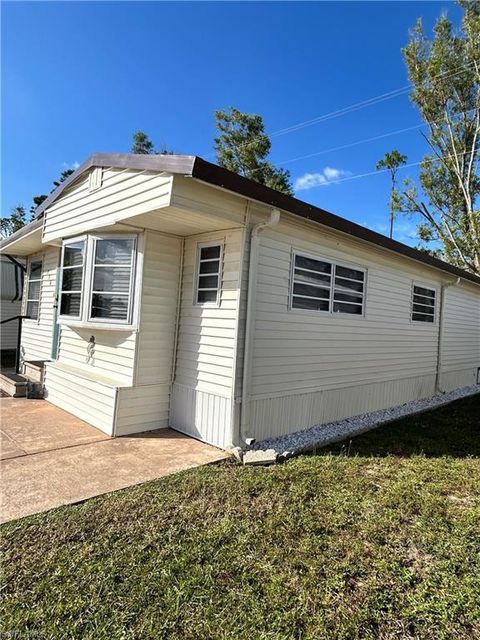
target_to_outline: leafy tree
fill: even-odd
[[[215,112],[215,122],[219,135],[214,140],[217,159],[220,166],[265,185],[271,188],[289,195],[293,195],[293,190],[290,180],[290,173],[286,170],[276,167],[266,159],[271,149],[271,140],[265,132],[263,119],[260,115],[244,113],[233,107],[226,111],[220,110]]]
[[[131,153],[136,154],[154,154],[154,144],[150,139],[147,134],[141,131],[138,131],[133,134],[133,139],[132,144]]]
[[[146,155],[150,154],[163,155],[172,155],[174,152],[168,149],[166,145],[162,144],[161,148],[159,150],[155,150],[154,145],[147,134],[141,131],[138,131],[133,134],[133,138],[131,150],[131,153],[136,154],[142,154]]]
[[[45,194],[41,194],[43,195],[38,195],[33,197],[33,203],[30,208],[30,212],[33,216],[38,207],[42,204],[44,200],[46,200],[48,196]],[[51,192],[67,179],[71,175],[74,173],[74,169],[69,168],[63,171],[62,172],[58,180],[54,181],[53,184],[54,186]]]
[[[411,181],[407,181],[402,197],[402,209],[408,213],[420,215],[422,219],[418,229],[419,235],[426,245],[441,246],[441,257],[456,265],[480,275],[480,213],[479,209],[480,181],[478,170],[480,127],[480,1],[459,2],[464,9],[461,28],[457,33],[446,16],[440,17],[435,25],[433,40],[428,39],[419,20],[411,33],[410,41],[403,51],[413,89],[411,98],[428,126],[428,133],[425,137],[431,151],[421,162],[419,180],[425,201]]]
[[[53,182],[55,188],[57,188],[62,183],[69,178],[69,176],[73,174],[75,170],[70,168],[63,171],[62,172],[60,176],[59,180]]]
[[[11,235],[20,229],[27,223],[25,207],[19,204],[14,207],[11,210],[10,216],[6,217],[2,217],[0,220],[0,234],[2,239],[7,237]]]
[[[401,209],[400,197],[397,189],[396,176],[399,167],[406,164],[407,160],[407,156],[401,154],[398,150],[395,149],[390,152],[385,153],[384,157],[376,164],[376,170],[388,170],[391,177],[391,190],[389,206],[390,208],[390,232],[389,237],[393,239],[393,231],[395,216]]]

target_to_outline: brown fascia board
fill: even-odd
[[[179,155],[153,155],[95,153],[84,163],[45,200],[35,211],[36,218],[41,217],[45,209],[71,184],[84,172],[93,166],[123,168],[163,172],[190,176],[199,180],[282,210],[393,252],[480,285],[480,277],[431,256],[425,253],[310,204],[267,187],[207,161],[197,156]]]
[[[349,235],[414,260],[480,285],[480,277],[431,256],[425,253],[336,215],[295,198],[279,192],[208,162],[196,156],[192,177],[244,196],[286,211],[295,215]]]

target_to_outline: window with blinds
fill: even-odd
[[[60,318],[78,320],[84,322],[95,322],[109,324],[131,324],[133,315],[133,302],[137,239],[135,235],[122,235],[107,236],[85,236],[67,241],[63,244],[60,298]]]
[[[33,259],[29,260],[27,287],[26,311],[26,315],[31,319],[37,320],[39,316],[39,311],[40,297],[43,259]]]

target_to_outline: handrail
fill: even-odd
[[[0,325],[16,320],[18,321],[17,343],[16,352],[15,367],[15,371],[18,375],[20,368],[20,359],[21,345],[22,323],[23,319],[31,319],[31,317],[27,315],[17,315],[2,321],[0,321]]]
[[[0,325],[3,324],[7,323],[14,320],[27,319],[31,319],[31,317],[27,315],[19,315],[0,321]]]

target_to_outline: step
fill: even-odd
[[[0,389],[12,397],[25,397],[27,394],[27,387],[28,381],[25,376],[11,372],[4,371],[0,373]]]
[[[40,360],[36,361],[31,360],[25,360],[23,363],[22,372],[25,377],[32,381],[36,382],[43,383],[44,375],[45,361]]]

